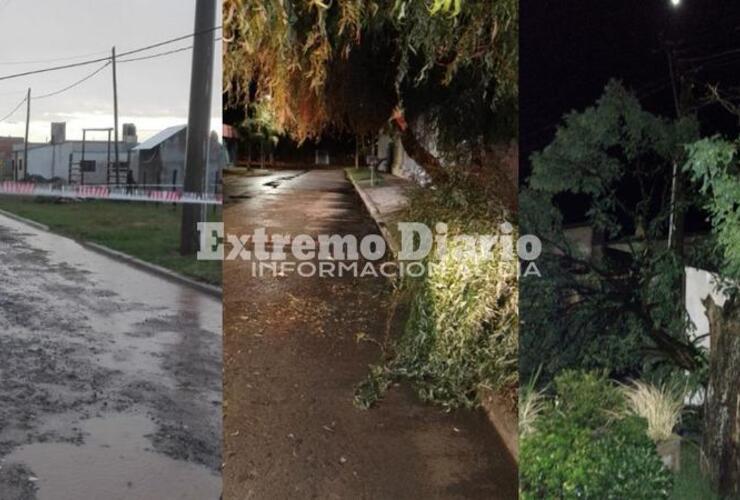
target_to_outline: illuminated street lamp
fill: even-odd
[[[680,5],[681,1],[682,0],[670,0],[672,5],[675,7],[678,7]]]

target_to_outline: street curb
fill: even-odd
[[[43,231],[51,232],[49,227],[41,223],[31,220],[10,212],[0,209],[0,214],[8,218],[12,219],[30,226]]]
[[[167,279],[178,282],[207,294],[218,299],[222,299],[223,291],[221,287],[205,283],[192,279],[174,271],[165,268],[142,260],[127,254],[93,242],[85,241],[77,241],[87,248],[114,259]]]
[[[114,250],[99,244],[83,240],[79,240],[54,232],[47,226],[43,224],[17,215],[13,213],[0,209],[0,214],[9,218],[43,231],[51,233],[74,241],[91,250],[132,266],[170,280],[178,282],[182,284],[198,290],[220,300],[223,296],[223,292],[222,288],[195,280],[178,273],[154,264],[152,264],[122,252]]]
[[[366,208],[380,230],[381,234],[388,244],[390,250],[393,255],[394,259],[397,259],[400,247],[398,243],[394,238],[387,226],[387,222],[384,220],[382,215],[375,204],[372,200],[355,181],[348,172],[345,171],[345,175],[361,198]]]

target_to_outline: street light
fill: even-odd
[[[681,1],[682,0],[671,0],[671,4],[675,7],[678,7],[680,5]]]

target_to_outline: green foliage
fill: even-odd
[[[619,83],[611,81],[593,107],[566,115],[552,143],[532,157],[533,170],[528,187],[519,194],[522,232],[537,235],[545,243],[546,251],[538,262],[543,277],[522,277],[521,317],[526,327],[522,331],[522,375],[529,378],[542,361],[542,352],[547,352],[541,380],[546,381],[560,370],[570,367],[605,368],[617,376],[634,376],[647,366],[661,363],[694,370],[702,355],[688,339],[689,318],[682,305],[680,284],[685,261],[681,255],[665,246],[670,206],[669,187],[674,163],[684,156],[683,144],[698,137],[697,124],[692,118],[673,121],[653,115],[642,109],[638,100]],[[568,235],[558,203],[561,196],[580,196],[588,208],[583,222],[595,238],[602,237],[610,244],[593,256]]]
[[[412,297],[410,316],[404,332],[394,343],[391,349],[393,356],[383,368],[374,367],[368,380],[358,387],[355,400],[359,406],[369,407],[388,386],[387,379],[408,379],[413,383],[421,398],[450,407],[472,407],[478,404],[478,391],[481,386],[507,392],[514,399],[517,382],[518,332],[516,260],[504,260],[499,246],[491,258],[461,256],[456,254],[462,244],[453,243],[452,236],[460,234],[498,234],[500,230],[496,221],[503,221],[500,214],[494,217],[491,209],[477,199],[480,195],[454,185],[436,190],[420,190],[413,195],[410,209],[406,219],[425,223],[431,227],[442,220],[449,225],[448,249],[444,256],[428,258],[427,263],[433,264],[434,270],[423,278],[406,278],[402,286]]]
[[[684,167],[700,186],[701,193],[705,196],[704,208],[709,212],[718,248],[722,250],[723,261],[721,275],[736,280],[740,279],[740,203],[740,171],[737,152],[738,144],[715,137],[699,140],[688,146],[688,160]]]
[[[681,469],[677,474],[675,478],[673,491],[670,497],[673,500],[721,500],[719,496],[713,492],[709,481],[703,476],[700,465],[701,457],[701,451],[695,442],[684,440],[682,443],[681,456]]]
[[[554,383],[559,411],[567,415],[569,420],[576,426],[596,429],[606,425],[614,419],[616,414],[622,409],[623,399],[617,388],[608,380],[603,372],[587,372],[572,370],[566,370],[555,378]]]
[[[545,498],[572,499],[641,499],[650,500],[668,498],[671,488],[671,475],[663,467],[654,445],[646,435],[646,422],[638,417],[616,418],[616,413],[622,405],[618,392],[604,376],[596,373],[567,372],[556,379],[557,392],[555,402],[537,422],[536,431],[521,439],[520,460],[520,496],[523,500]]]
[[[247,105],[251,100],[271,96],[276,123],[299,141],[316,137],[329,128],[349,128],[358,134],[376,133],[396,106],[404,107],[408,99],[413,108],[413,88],[429,84],[438,91],[453,85],[458,78],[467,85],[486,92],[485,102],[492,116],[508,113],[518,94],[518,2],[511,0],[436,0],[431,3],[414,0],[377,1],[355,0],[259,0],[224,0],[224,90],[232,104]]]

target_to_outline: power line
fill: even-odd
[[[12,116],[26,101],[26,97],[24,97],[12,111],[0,119],[0,122],[3,122]]]
[[[44,99],[61,94],[78,86],[90,79],[112,64],[112,62],[108,61],[99,68],[77,81],[56,91],[51,92],[37,96],[32,97],[32,100]],[[190,50],[194,47],[191,46],[190,46],[172,50],[151,55],[133,58],[117,61],[119,63],[123,63],[139,61],[162,57],[172,54]],[[25,97],[13,110],[0,121],[4,121],[15,113],[25,101]],[[213,41],[220,41],[222,37],[218,37]]]
[[[42,73],[61,70],[93,64],[101,62],[110,61],[112,57],[108,56],[84,61],[35,70],[28,71],[4,76],[0,77],[1,81]],[[216,27],[167,40],[136,49],[120,53],[119,56],[125,56],[139,53],[196,36],[203,33],[212,32],[221,29],[221,25]]]
[[[191,38],[198,35],[212,32],[221,29],[221,26],[218,26],[211,28],[179,37],[168,40],[140,48],[120,53],[118,56],[125,56],[130,55],[148,50],[179,41]]]
[[[21,61],[0,61],[0,66],[20,65],[37,64],[41,64],[57,62],[68,61],[102,55],[103,54],[108,54],[109,51],[99,51],[95,52],[82,54],[76,56],[62,57],[58,58],[44,59]]]
[[[99,73],[111,64],[111,62],[107,62],[99,68],[94,71],[83,78],[63,88],[56,91],[41,95],[32,97],[32,100],[42,99],[58,95],[71,89],[81,84],[90,79]]]
[[[181,52],[191,50],[194,46],[188,46],[164,52],[158,53],[151,55],[132,58],[121,60],[117,60],[117,63],[123,63],[139,61],[157,58]],[[214,42],[222,40],[221,36],[214,39]]]

